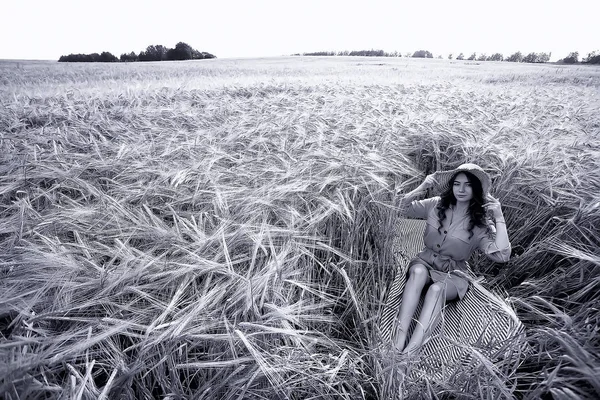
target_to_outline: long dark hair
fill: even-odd
[[[439,225],[438,232],[441,232],[442,224],[446,217],[445,211],[452,205],[456,205],[457,200],[453,192],[453,187],[456,176],[460,173],[464,173],[466,176],[471,186],[473,195],[468,208],[470,219],[468,227],[469,235],[469,240],[473,235],[474,226],[487,227],[488,234],[491,234],[489,226],[486,220],[486,211],[484,207],[483,189],[480,181],[476,176],[469,172],[465,171],[461,171],[452,176],[448,190],[441,194],[441,200],[437,207],[437,212],[439,220]]]

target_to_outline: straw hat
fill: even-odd
[[[441,193],[443,193],[450,189],[450,186],[452,177],[461,172],[469,172],[478,178],[482,186],[484,199],[488,196],[491,184],[491,180],[489,176],[482,168],[475,164],[469,163],[461,165],[453,170],[440,172],[436,172],[434,175],[435,180],[437,181],[437,185],[434,187]]]

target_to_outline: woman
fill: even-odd
[[[499,201],[489,194],[491,180],[482,168],[474,164],[463,164],[454,170],[428,175],[422,184],[403,198],[400,205],[406,217],[427,219],[424,237],[425,248],[409,264],[408,278],[404,289],[395,338],[395,346],[405,353],[412,352],[419,348],[428,334],[432,331],[445,303],[457,299],[462,299],[468,288],[467,261],[472,253],[479,249],[495,262],[507,262],[510,256],[511,247],[508,237],[505,222]],[[406,347],[407,332],[423,290],[429,283],[418,322]],[[429,188],[437,188],[442,195],[419,201],[413,199]],[[493,221],[486,218],[486,213],[493,215]]]

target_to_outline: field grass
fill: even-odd
[[[377,319],[394,272],[391,249],[398,196],[420,182],[427,173],[471,161],[489,170],[506,216],[514,256],[501,266],[476,255],[472,267],[514,308],[525,325],[531,350],[510,377],[484,367],[447,381],[403,382],[404,394],[412,398],[597,398],[600,394],[600,69],[587,66],[525,65],[404,59],[291,57],[132,64],[62,64],[46,62],[0,61],[0,391],[6,399],[44,398],[351,399],[378,399],[387,396],[391,378],[380,372],[386,356],[378,351]]]

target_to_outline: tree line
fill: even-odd
[[[212,59],[217,57],[213,54],[196,50],[186,43],[180,42],[173,48],[168,48],[162,45],[149,45],[146,49],[137,54],[134,52],[121,54],[120,59],[108,52],[85,54],[75,54],[63,55],[59,58],[58,62],[120,62],[155,61],[191,60],[200,59]]]
[[[531,52],[525,55],[518,51],[506,57],[501,53],[494,53],[490,55],[473,53],[468,57],[465,57],[464,53],[460,53],[455,60],[484,61],[502,61],[513,62],[536,63],[548,63],[551,57],[551,53],[540,52],[542,53]],[[358,51],[344,51],[336,52],[332,51],[312,52],[292,55],[296,56],[366,56],[389,57],[403,57],[401,53],[397,51],[393,52],[386,52],[382,50],[362,50]],[[559,63],[572,64],[579,63],[600,64],[600,52],[594,50],[579,62],[579,52],[572,52],[566,57],[558,61]],[[426,50],[418,50],[412,53],[405,53],[404,57],[412,58],[434,58],[433,54]],[[448,55],[448,59],[453,59],[454,55],[452,53]],[[443,58],[440,54],[437,59]]]
[[[581,60],[582,63],[596,64],[600,64],[600,51],[593,51],[587,54],[589,55]],[[579,62],[579,52],[571,52],[568,56],[558,61],[567,64],[575,64]]]
[[[549,61],[552,53],[548,53],[542,52],[540,53],[532,52],[524,56],[520,51],[518,51],[505,58],[502,53],[494,53],[489,56],[484,53],[479,55],[472,53],[467,59],[462,52],[455,58],[458,60],[481,61],[501,61],[514,62],[537,63],[545,63]],[[448,57],[450,59],[454,58],[451,53]]]

